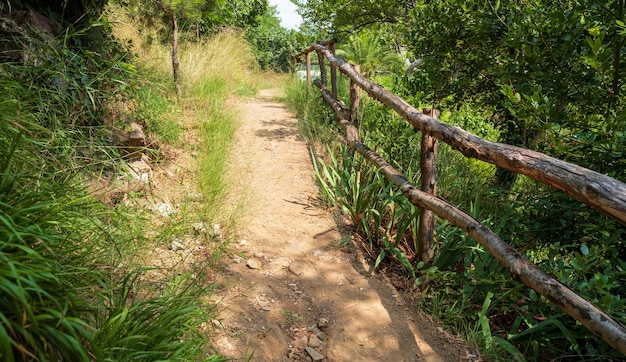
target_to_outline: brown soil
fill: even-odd
[[[215,297],[219,304],[219,328],[213,341],[220,354],[240,360],[265,361],[316,361],[311,355],[330,361],[454,361],[471,360],[475,357],[462,343],[446,334],[405,300],[402,294],[372,270],[371,264],[362,257],[352,245],[349,227],[338,226],[328,212],[314,206],[318,196],[307,145],[297,134],[296,120],[283,105],[272,100],[277,91],[264,90],[257,97],[236,101],[242,121],[232,157],[231,169],[238,182],[237,193],[247,198],[247,215],[242,215],[244,229],[233,243]]]

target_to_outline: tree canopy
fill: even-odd
[[[331,34],[350,32],[360,29],[372,24],[389,23],[398,23],[402,22],[407,13],[414,5],[414,1],[408,0],[366,0],[362,1],[342,0],[292,0],[295,4],[299,6],[299,12],[304,19]]]
[[[424,59],[421,76],[414,80],[414,86],[428,90],[430,100],[434,102],[447,99],[446,103],[454,106],[466,101],[493,110],[494,119],[503,129],[505,142],[527,147],[538,147],[597,170],[621,176],[626,166],[620,150],[624,149],[626,121],[623,74],[626,65],[624,59],[623,0],[615,1],[573,1],[548,3],[541,1],[499,1],[493,4],[470,1],[424,1],[411,12],[412,25],[406,34],[405,42],[414,55]]]

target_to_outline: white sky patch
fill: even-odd
[[[302,21],[302,19],[296,11],[297,7],[289,0],[269,0],[269,5],[276,6],[279,13],[278,16],[281,20],[281,24],[284,28],[291,29],[298,29]]]

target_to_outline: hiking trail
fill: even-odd
[[[398,291],[381,277],[353,246],[350,240],[350,228],[338,226],[329,212],[314,206],[318,193],[307,144],[297,134],[297,120],[284,105],[273,100],[278,94],[278,90],[261,90],[257,96],[235,100],[241,121],[233,149],[229,168],[236,183],[233,193],[246,199],[246,210],[238,238],[232,242],[214,297],[218,304],[218,326],[214,342],[219,354],[234,358],[249,358],[253,361],[467,361],[476,359],[458,340],[449,336],[424,316],[417,313]]]

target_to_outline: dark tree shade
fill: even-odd
[[[25,10],[32,9],[43,14],[50,16],[61,22],[75,23],[80,20],[85,20],[92,17],[96,17],[102,13],[108,0],[19,0],[11,2],[11,10]]]

